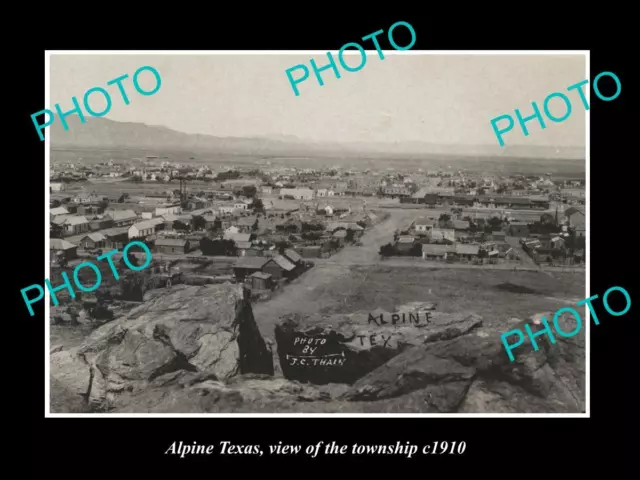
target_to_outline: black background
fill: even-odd
[[[487,49],[492,50],[591,50],[591,80],[602,71],[613,71],[622,80],[622,94],[613,102],[602,102],[591,91],[591,294],[602,294],[613,285],[623,286],[635,298],[631,283],[632,262],[637,262],[636,236],[631,231],[638,223],[635,198],[637,153],[632,149],[631,108],[630,34],[638,27],[626,27],[623,19],[607,20],[615,11],[593,10],[582,18],[578,12],[584,5],[530,9],[507,18],[509,8],[497,3],[475,12],[459,3],[451,13],[426,3],[421,14],[393,13],[366,3],[353,6],[356,11],[374,10],[377,16],[347,18],[345,12],[323,3],[294,5],[281,12],[261,13],[245,4],[245,15],[235,16],[214,4],[164,14],[150,3],[144,15],[133,14],[128,5],[112,4],[95,13],[84,7],[81,12],[52,15],[40,12],[40,25],[29,25],[29,31],[45,31],[39,41],[33,32],[11,56],[19,72],[5,93],[5,102],[16,102],[7,117],[11,128],[5,130],[5,145],[13,145],[6,163],[6,191],[15,191],[7,205],[18,213],[5,220],[7,251],[21,250],[23,255],[8,255],[12,271],[5,294],[15,311],[10,323],[12,342],[21,352],[21,363],[6,362],[32,384],[19,391],[19,403],[30,407],[30,444],[28,465],[48,474],[121,477],[157,475],[161,478],[192,472],[218,476],[222,465],[265,474],[310,476],[326,465],[330,474],[344,476],[351,473],[335,467],[337,462],[353,463],[355,476],[367,470],[378,476],[401,474],[399,468],[418,467],[414,474],[422,476],[467,470],[477,475],[505,476],[527,474],[556,478],[560,474],[590,472],[597,463],[613,478],[621,467],[624,453],[637,438],[628,431],[637,369],[631,370],[631,327],[637,307],[615,319],[598,306],[600,325],[591,328],[591,418],[439,418],[416,419],[278,418],[43,419],[45,406],[43,372],[45,360],[43,302],[34,307],[38,315],[30,318],[18,290],[43,280],[43,226],[49,212],[44,211],[44,150],[29,115],[44,108],[44,50],[79,49],[155,49],[222,50],[295,49],[332,50],[399,21],[408,21],[416,30],[417,42],[411,50]],[[465,455],[417,455],[409,460],[401,456],[268,456],[190,456],[184,459],[163,454],[174,441],[216,444],[223,439],[242,444],[306,444],[323,442],[382,444],[408,441],[420,445],[437,441],[467,441]],[[385,35],[380,37],[382,49],[390,49]],[[405,46],[400,27],[395,42]],[[604,95],[610,93],[604,80],[599,86]],[[278,463],[283,469],[268,469]],[[30,405],[23,400],[28,391]]]

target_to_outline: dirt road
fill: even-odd
[[[378,253],[380,245],[392,241],[394,231],[398,228],[405,226],[415,216],[415,212],[398,210],[391,212],[391,216],[381,223],[377,224],[362,237],[362,247],[347,246],[331,258],[331,263],[323,264],[323,260],[319,260],[313,268],[286,286],[283,291],[270,300],[253,306],[253,310],[262,334],[266,337],[273,338],[275,326],[280,316],[292,311],[311,314],[320,310],[323,306],[313,299],[320,296],[312,293],[317,289],[321,289],[338,278],[349,274],[351,265],[359,264],[366,265],[374,265],[380,262]]]
[[[289,284],[271,300],[255,304],[253,308],[262,336],[273,339],[275,326],[280,316],[289,312],[297,312],[305,314],[315,314],[324,307],[317,299],[322,297],[322,290],[342,277],[350,275],[351,266],[369,266],[380,265],[392,267],[457,269],[512,270],[515,266],[506,264],[477,266],[464,264],[445,264],[437,262],[426,262],[418,258],[394,258],[382,260],[378,254],[380,246],[393,240],[393,234],[396,229],[407,226],[417,214],[411,210],[389,209],[390,217],[364,234],[361,240],[362,246],[347,246],[329,259],[313,259],[316,266]],[[523,264],[516,266],[518,271],[542,271],[535,264],[531,266]],[[352,282],[352,289],[356,289],[367,280],[366,275]],[[549,269],[549,271],[558,272],[585,271],[578,269]],[[350,292],[344,292],[347,297]]]

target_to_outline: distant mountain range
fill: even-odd
[[[243,155],[278,156],[309,156],[328,155],[342,157],[367,156],[371,157],[386,156],[410,156],[415,157],[446,156],[527,158],[565,160],[585,160],[585,149],[578,147],[563,147],[559,149],[546,147],[508,146],[502,148],[498,146],[436,145],[422,142],[370,143],[361,142],[347,143],[311,143],[289,135],[258,136],[254,137],[220,137],[198,134],[189,134],[173,130],[166,127],[129,122],[121,122],[100,118],[89,117],[83,125],[77,116],[68,117],[69,130],[65,131],[59,122],[54,122],[47,133],[51,135],[51,145],[55,148],[89,148],[112,149],[116,148],[143,149],[156,152],[165,150],[219,153]]]

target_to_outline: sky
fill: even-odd
[[[85,91],[98,85],[110,91],[113,105],[105,119],[160,125],[182,132],[206,134],[225,137],[288,136],[315,142],[405,142],[412,141],[451,145],[499,145],[490,123],[492,119],[503,114],[513,114],[517,107],[525,117],[533,113],[532,100],[542,109],[544,99],[552,92],[564,92],[572,102],[572,113],[564,122],[556,123],[546,120],[547,128],[542,130],[535,119],[527,123],[531,135],[525,137],[518,125],[503,137],[507,145],[566,147],[585,147],[585,111],[577,91],[567,92],[566,88],[587,78],[585,56],[581,54],[561,55],[464,55],[394,54],[386,51],[382,61],[375,50],[368,54],[365,66],[357,72],[348,72],[341,68],[334,53],[341,75],[338,79],[330,68],[321,73],[325,86],[319,86],[309,62],[312,57],[320,67],[329,63],[325,53],[285,55],[235,54],[186,55],[166,54],[51,54],[50,66],[50,110],[58,102],[63,111],[72,109],[71,97],[75,96],[81,104]],[[134,90],[131,78],[136,70],[144,64],[157,68],[163,83],[155,95],[142,96]],[[284,71],[298,64],[306,64],[310,71],[309,78],[298,85],[300,96],[295,95]],[[125,106],[116,85],[106,86],[107,82],[126,73],[130,76],[123,82],[131,103]],[[557,98],[550,103],[550,111],[559,118],[566,112],[563,102]],[[142,88],[151,89],[154,85],[153,74],[144,71],[139,77]],[[92,109],[101,111],[105,104],[99,93],[90,96]],[[345,56],[349,65],[357,66],[360,54]]]

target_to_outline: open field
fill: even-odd
[[[537,313],[556,310],[585,298],[585,275],[580,273],[516,272],[504,270],[484,270],[437,268],[415,269],[380,265],[370,266],[318,266],[286,287],[285,291],[274,299],[254,306],[255,316],[263,335],[272,338],[275,325],[283,313],[322,314],[369,312],[378,308],[393,311],[396,306],[415,301],[437,303],[437,310],[449,313],[471,311],[483,316],[485,325],[489,327],[505,327],[511,317],[525,318]],[[531,293],[514,293],[520,290],[529,289]]]
[[[409,223],[417,215],[413,210],[389,209],[390,217],[364,234],[361,247],[348,246],[326,261],[318,260],[315,267],[288,285],[280,294],[268,301],[254,305],[255,316],[262,334],[273,339],[275,325],[284,313],[353,313],[357,311],[372,311],[379,307],[393,310],[395,306],[414,301],[435,302],[438,310],[448,312],[473,311],[483,316],[487,326],[494,325],[501,329],[512,316],[527,317],[533,314],[558,308],[585,298],[585,273],[501,270],[484,267],[475,269],[421,264],[419,269],[414,265],[390,266],[381,261],[378,252],[379,246],[392,240],[394,230]],[[514,293],[509,285],[530,289],[532,293]]]
[[[265,154],[259,155],[220,153],[209,151],[190,151],[171,149],[133,149],[67,148],[57,147],[51,150],[51,162],[81,162],[85,164],[94,164],[112,159],[117,163],[123,162],[131,163],[133,158],[144,158],[148,155],[159,156],[155,160],[158,164],[163,161],[194,164],[205,164],[213,168],[226,166],[233,167],[263,167],[270,168],[284,166],[302,168],[329,168],[337,164],[346,168],[382,170],[444,170],[463,169],[471,173],[491,173],[505,175],[514,174],[533,174],[552,173],[556,179],[585,179],[585,160],[563,159],[537,159],[520,157],[430,154],[361,154],[354,152],[344,152],[340,154],[323,154],[319,153],[306,156]]]

